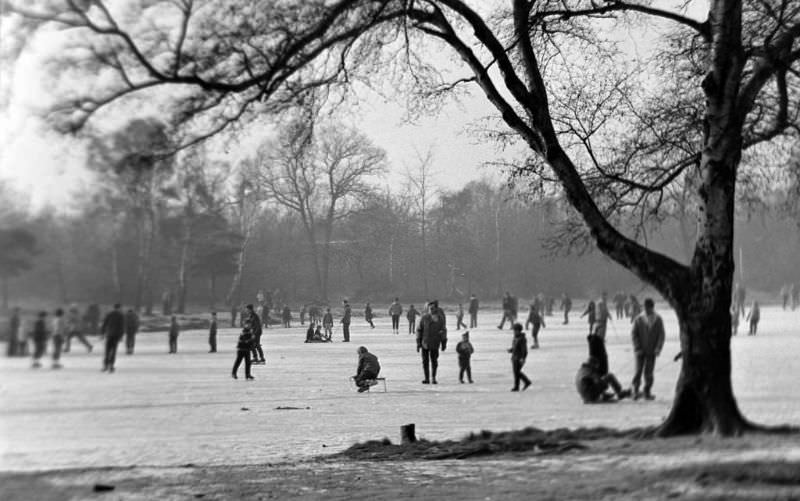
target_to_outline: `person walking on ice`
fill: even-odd
[[[440,347],[443,352],[446,348],[447,340],[446,318],[443,311],[439,308],[437,299],[428,303],[428,312],[421,317],[417,330],[417,352],[421,352],[422,362],[424,377],[422,384],[438,384],[436,379],[438,366],[439,351]]]
[[[457,331],[458,329],[459,331],[462,326],[466,329],[467,329],[467,325],[463,322],[464,316],[464,312],[463,307],[461,303],[458,304],[458,309],[456,314],[457,324]]]
[[[209,328],[209,340],[208,338],[209,346],[209,353],[216,353],[217,349],[217,317],[216,312],[211,312],[211,318]]]
[[[512,327],[513,331],[512,347],[508,351],[511,355],[512,369],[514,380],[514,385],[510,391],[515,392],[520,391],[519,385],[520,381],[524,382],[523,391],[527,389],[531,384],[530,380],[522,371],[522,367],[524,366],[528,353],[526,336],[523,330],[523,326],[519,323],[514,323]]]
[[[242,360],[245,364],[245,375],[247,380],[253,380],[254,378],[251,374],[251,358],[250,356],[253,346],[252,346],[254,338],[251,331],[251,323],[245,320],[243,329],[237,341],[237,355],[232,370],[232,376],[234,379],[238,379],[237,373]]]
[[[415,308],[413,304],[411,304],[407,312],[407,318],[409,327],[408,330],[408,334],[414,334],[416,325],[416,317],[419,316],[419,312]]]
[[[403,310],[402,306],[399,302],[399,298],[395,297],[388,311],[391,317],[392,326],[392,330],[394,334],[399,334],[399,320]]]
[[[460,383],[464,384],[464,374],[466,373],[469,384],[473,383],[471,372],[471,356],[474,352],[473,346],[469,340],[469,330],[462,335],[462,340],[456,345],[456,353],[458,354],[459,362],[459,379]]]
[[[169,354],[177,354],[177,342],[180,329],[175,314],[171,318],[171,323],[169,329]]]
[[[758,302],[754,301],[748,314],[746,319],[749,323],[749,330],[748,335],[757,335],[757,330],[758,324],[760,320],[760,307]]]
[[[634,399],[638,400],[642,396],[639,391],[643,371],[644,373],[644,399],[649,400],[654,400],[651,390],[654,380],[654,371],[656,358],[660,355],[665,337],[664,325],[662,319],[654,310],[654,302],[650,297],[644,300],[644,312],[637,317],[634,321],[631,335],[635,357],[636,371],[632,381]]]
[[[532,349],[539,349],[538,334],[540,329],[546,327],[544,319],[536,305],[532,303],[530,306],[529,315],[524,328],[528,329],[528,325],[532,325],[532,334],[533,342]]]

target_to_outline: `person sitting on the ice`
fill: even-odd
[[[603,374],[600,369],[600,362],[596,357],[590,356],[587,361],[582,364],[577,373],[575,381],[577,391],[585,404],[608,402],[614,402],[615,395],[620,400],[631,396],[631,390],[622,390],[620,383],[612,373]],[[607,392],[609,386],[613,389],[614,393]]]
[[[315,341],[314,336],[315,331],[314,327],[314,323],[312,322],[310,323],[306,333],[306,338],[305,342],[307,343]]]
[[[314,341],[327,342],[331,340],[323,335],[322,331],[322,327],[321,324],[317,324],[316,327],[314,334]]]
[[[354,377],[354,381],[358,388],[358,392],[362,392],[367,391],[370,386],[375,384],[375,380],[378,376],[380,372],[380,365],[377,357],[369,352],[365,346],[360,346],[357,351],[359,356],[357,369],[357,373]]]

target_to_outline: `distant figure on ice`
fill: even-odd
[[[322,320],[322,324],[325,332],[325,335],[328,339],[332,338],[333,318],[330,308],[329,307],[325,309],[325,313]]]
[[[660,355],[665,337],[664,327],[662,319],[654,310],[654,301],[650,298],[646,298],[644,302],[644,313],[640,314],[634,321],[631,335],[635,357],[636,370],[632,383],[634,394],[634,399],[637,400],[642,396],[639,391],[643,371],[644,373],[644,399],[649,400],[654,400],[651,390],[654,380],[654,371],[656,358]]]
[[[169,343],[169,354],[177,354],[177,342],[180,330],[177,320],[176,316],[172,315],[169,329],[168,333]]]
[[[587,361],[582,364],[577,373],[575,380],[576,388],[584,403],[587,404],[609,402],[614,402],[614,395],[620,400],[631,396],[631,390],[623,390],[618,380],[613,374],[608,372],[604,373],[600,370],[600,361],[596,358],[590,356]],[[614,393],[607,392],[609,386],[613,389]]]
[[[12,357],[17,356],[20,351],[20,348],[22,336],[20,335],[21,329],[20,309],[18,307],[14,307],[11,312],[8,324],[8,337],[7,356]]]
[[[133,309],[128,309],[125,315],[125,337],[126,351],[127,355],[132,355],[134,352],[136,335],[139,328],[139,317]]]
[[[642,308],[635,295],[631,294],[628,299],[627,306],[628,304],[628,313],[631,319],[631,324],[636,317],[641,314]]]
[[[252,356],[252,362],[258,364],[265,364],[265,359],[263,349],[261,344],[262,330],[262,323],[261,319],[255,312],[252,304],[248,304],[246,307],[247,314],[245,320],[249,325],[252,338],[251,342]]]
[[[514,305],[515,301],[514,297],[510,294],[507,290],[502,300],[502,308],[503,312],[500,324],[498,325],[498,329],[502,330],[507,320],[512,325],[516,320],[516,313]]]
[[[477,317],[479,309],[479,301],[476,297],[474,293],[470,297],[469,308],[468,306],[468,311],[470,315],[470,328],[477,328]]]
[[[461,303],[460,304],[459,302],[458,307],[456,314],[457,324],[457,330],[459,330],[463,326],[466,330],[467,326],[463,321],[464,317],[464,312],[463,307]]]
[[[309,326],[306,332],[306,338],[305,342],[307,343],[315,341],[314,340],[314,335],[315,331],[313,323],[309,323]]]
[[[446,350],[447,338],[446,319],[444,313],[439,307],[437,299],[428,303],[428,312],[422,315],[417,330],[417,352],[421,352],[424,377],[422,384],[438,384],[436,378],[438,366],[439,349]]]
[[[113,310],[106,315],[101,328],[101,334],[105,336],[105,351],[102,371],[114,372],[114,368],[118,344],[124,335],[124,316],[121,310],[121,304],[114,304]]]
[[[300,312],[299,313],[301,325],[305,325],[305,321],[307,312],[307,305],[304,304],[301,308]]]
[[[348,301],[344,299],[343,303],[344,307],[344,311],[343,316],[340,322],[342,324],[343,332],[343,342],[350,342],[350,327],[352,311],[351,312],[351,307]]]
[[[52,325],[53,352],[52,359],[52,369],[59,369],[63,367],[60,363],[60,358],[66,335],[66,326],[64,318],[64,309],[58,308],[55,313]]]
[[[377,357],[368,351],[366,347],[362,346],[357,349],[358,357],[358,362],[356,374],[353,378],[359,393],[367,391],[371,385],[375,384],[375,380],[378,376],[381,368]]]
[[[67,334],[65,342],[64,352],[66,353],[70,351],[71,339],[75,337],[84,345],[90,354],[92,350],[92,346],[85,337],[82,331],[82,323],[78,306],[74,305],[69,309],[66,322]]]
[[[572,307],[572,301],[569,295],[563,292],[560,308],[564,313],[564,318],[563,325],[567,325],[569,322],[569,313]]]
[[[374,329],[375,327],[373,321],[373,313],[372,308],[369,302],[367,302],[365,306],[364,315],[365,317],[365,321]]]
[[[615,308],[615,314],[617,319],[621,319],[625,316],[625,312],[626,294],[620,291],[614,296],[613,300]]]
[[[600,299],[597,304],[596,313],[595,333],[605,340],[608,321],[609,321],[611,316],[607,302],[607,293],[603,292]]]
[[[528,354],[526,337],[522,325],[518,323],[512,324],[513,336],[512,347],[507,351],[511,354],[512,370],[514,378],[514,385],[511,390],[513,392],[520,391],[519,385],[520,381],[524,382],[523,391],[527,389],[531,384],[531,380],[521,371],[524,365]]]
[[[733,297],[736,306],[737,312],[740,316],[745,317],[745,310],[746,290],[744,286],[737,283],[734,285]]]
[[[402,306],[399,302],[399,298],[396,297],[390,306],[388,312],[391,317],[392,325],[392,330],[394,334],[399,334],[399,327],[400,315],[402,314],[403,310]]]
[[[471,374],[471,357],[474,352],[474,348],[469,339],[469,333],[467,330],[462,336],[462,340],[456,345],[456,353],[458,354],[459,362],[459,379],[460,383],[464,384],[464,374],[466,373],[469,383],[472,384],[473,380]]]
[[[209,344],[209,353],[217,353],[217,317],[216,312],[211,312],[211,318],[209,326],[209,336],[208,340]]]
[[[590,335],[594,333],[594,327],[596,320],[596,309],[594,301],[589,301],[589,302],[585,310],[581,315],[581,317],[587,316],[587,320],[589,325],[589,333]]]
[[[34,323],[32,339],[34,347],[32,368],[40,368],[41,366],[40,359],[45,355],[48,336],[49,333],[46,324],[46,318],[47,314],[45,311],[41,311],[38,315],[37,319]]]
[[[407,312],[407,317],[409,329],[407,334],[412,334],[415,332],[416,322],[416,317],[420,315],[420,314],[415,308],[413,304],[411,304]]]
[[[526,321],[525,327],[527,330],[528,325],[532,325],[532,334],[533,342],[532,349],[539,349],[538,334],[540,329],[546,327],[544,318],[534,304],[531,304],[528,317]]]
[[[254,339],[251,329],[251,325],[249,321],[245,320],[243,329],[237,341],[237,355],[232,370],[232,376],[234,379],[238,379],[237,371],[242,361],[245,363],[245,375],[247,380],[252,380],[254,379],[251,373],[251,360],[250,355],[253,348],[252,344]]]
[[[758,324],[760,320],[760,309],[758,301],[754,301],[748,314],[746,319],[749,321],[749,330],[748,335],[757,335],[757,330]]]
[[[282,311],[282,320],[284,328],[290,328],[291,326],[291,311],[288,305],[284,305],[284,307]]]
[[[738,312],[734,306],[730,309],[731,321],[731,325],[732,335],[735,336],[738,334],[739,320],[739,316]]]
[[[98,332],[100,327],[99,323],[100,321],[100,308],[98,304],[90,304],[87,308],[86,312],[84,316],[84,325],[88,334],[102,334],[102,331]]]

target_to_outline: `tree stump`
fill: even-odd
[[[412,423],[401,426],[401,445],[404,445],[416,442],[415,429],[415,424]]]

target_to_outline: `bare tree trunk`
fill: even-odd
[[[143,304],[146,284],[147,280],[146,273],[147,262],[146,261],[146,240],[144,224],[143,222],[138,225],[137,246],[137,284],[134,303],[134,307],[137,312],[140,311]]]
[[[216,273],[212,271],[209,278],[210,310],[211,311],[216,311]]]
[[[112,238],[111,251],[111,272],[116,301],[121,302],[122,298],[121,279],[120,281],[119,269],[118,254],[116,242],[116,237]]]
[[[184,237],[182,241],[180,259],[178,269],[177,312],[181,314],[185,313],[187,290],[187,272],[189,257],[189,251],[192,235],[191,222],[187,221],[184,227]]]

